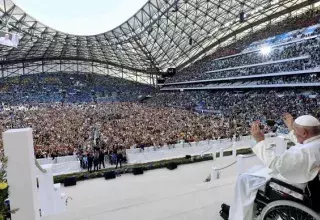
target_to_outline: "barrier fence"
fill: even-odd
[[[236,155],[236,151],[237,149],[234,143],[233,145],[233,152],[232,156],[234,159],[234,161],[222,167],[213,166],[211,172],[211,180],[215,180],[221,178],[222,172],[222,171],[234,166],[236,166],[237,175],[239,175],[245,172],[246,172],[247,168],[245,164],[245,160],[251,158],[256,157],[256,155],[255,154],[249,155]],[[273,150],[276,155],[280,155],[284,153],[287,148],[288,141],[283,137],[275,137],[273,138],[267,138],[266,140],[270,150]],[[223,149],[220,149],[220,155],[218,159],[222,160],[223,156]],[[261,162],[257,157],[256,160]]]
[[[245,148],[250,148],[253,144],[250,136],[242,137],[240,141],[234,142],[229,139],[214,140],[210,140],[190,143],[180,143],[173,145],[167,145],[160,147],[148,147],[143,149],[139,148],[132,148],[127,150],[126,153],[128,160],[130,164],[140,163],[144,163],[163,160],[183,157],[187,155],[192,155],[190,156],[198,155],[202,155],[210,153],[215,153],[219,149],[223,151],[230,149],[234,146],[238,149]]]
[[[213,158],[216,159],[216,152],[220,151],[220,157],[226,150],[232,150],[232,154],[235,158],[237,149],[244,149],[251,148],[255,143],[251,136],[243,136],[240,141],[231,140],[229,139],[213,140],[209,140],[197,142],[189,143],[184,143],[182,142],[177,144],[160,147],[155,146],[151,147],[147,147],[143,149],[137,148],[132,148],[126,150],[127,159],[129,164],[134,164],[165,160],[184,157],[187,155],[195,156],[196,155],[213,154]],[[81,170],[79,161],[76,155],[71,156],[59,157],[53,159],[49,158],[37,159],[40,165],[52,165],[53,175],[65,174],[70,173],[80,172]],[[278,152],[277,153],[284,151],[283,145],[279,145],[276,141],[272,141],[277,145],[282,146],[282,148],[278,147],[276,148]],[[227,167],[231,166],[235,164],[234,160],[232,164],[227,165]],[[225,169],[223,168],[219,168],[218,171]]]

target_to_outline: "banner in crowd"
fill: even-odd
[[[21,36],[15,33],[11,33],[0,30],[0,44],[11,47],[17,47],[19,43],[20,37]]]

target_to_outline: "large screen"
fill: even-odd
[[[0,44],[11,47],[17,47],[19,43],[20,37],[18,34],[12,33],[7,32],[3,31],[0,30]]]

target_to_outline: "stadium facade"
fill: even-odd
[[[222,47],[254,33],[269,25],[302,13],[320,5],[319,1],[309,0],[272,0],[268,1],[260,0],[166,0],[149,0],[137,13],[115,29],[100,34],[89,36],[74,35],[58,31],[43,24],[25,12],[11,0],[0,0],[0,30],[21,34],[20,45],[16,48],[0,45],[0,74],[2,78],[24,74],[29,74],[53,72],[71,72],[107,74],[149,84],[155,84],[157,79],[167,68],[174,67],[179,70]]]

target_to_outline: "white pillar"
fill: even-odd
[[[211,172],[211,181],[219,179],[218,178],[218,171],[216,167],[214,166],[213,165]]]
[[[216,160],[216,150],[215,148],[212,152],[213,160]]]
[[[38,172],[39,190],[40,205],[41,209],[42,216],[46,216],[55,214],[54,211],[55,204],[54,193],[54,186],[52,170],[52,165],[48,165],[44,168],[47,170],[47,173],[41,173],[41,171]]]
[[[233,142],[232,155],[234,157],[236,157],[237,151],[236,142]]]
[[[244,171],[244,155],[238,155],[237,158],[237,174],[239,175],[243,173]]]
[[[223,153],[224,149],[222,148],[220,148],[220,153],[219,157],[222,158],[223,157]]]
[[[19,211],[12,215],[12,220],[40,220],[39,202],[37,197],[36,172],[35,160],[33,144],[32,131],[31,127],[26,129],[20,129],[10,130],[3,133],[3,141],[5,154],[8,158],[7,177],[9,187],[9,196],[11,209],[19,208]]]

